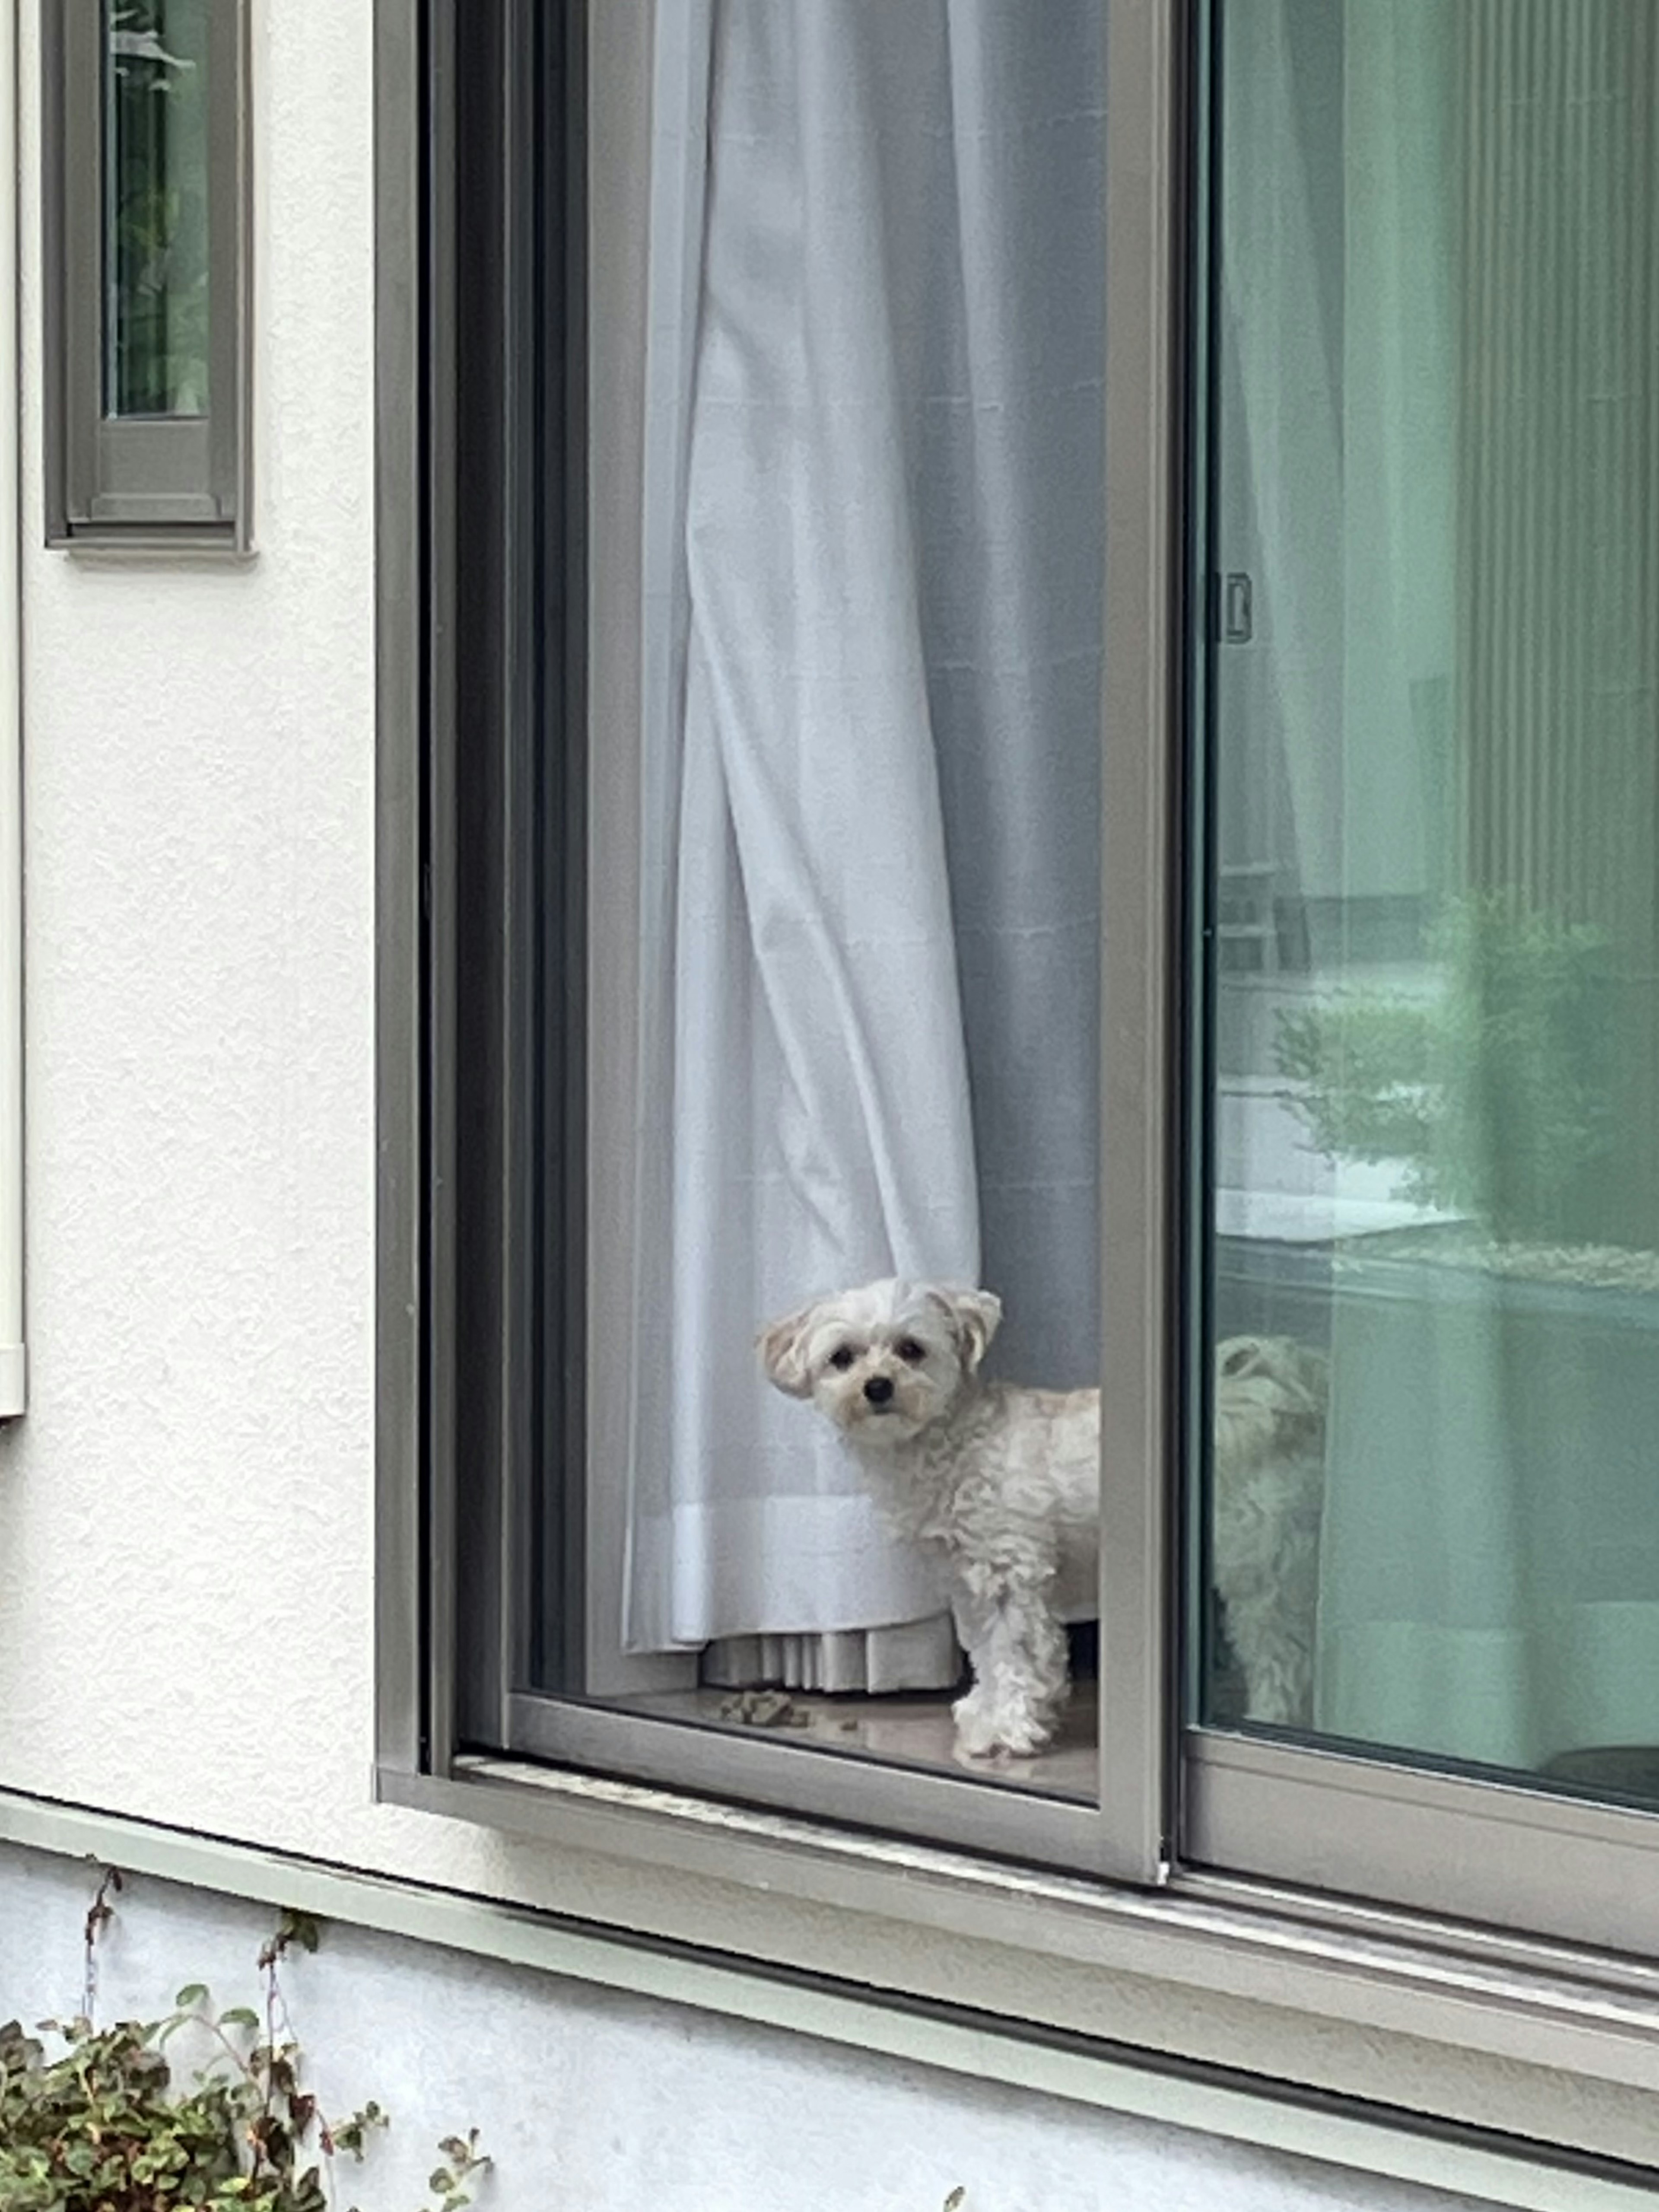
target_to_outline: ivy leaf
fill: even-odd
[[[383,2107],[372,2101],[331,2130],[310,2092],[300,2089],[303,2057],[296,2042],[260,2039],[262,2014],[246,2004],[216,2011],[205,1983],[189,1983],[177,1993],[177,2010],[164,2018],[98,2027],[84,2018],[46,2025],[47,2044],[27,2034],[20,2021],[0,2021],[0,2212],[330,2212],[329,2162],[347,2148],[361,2157],[368,2130],[387,2124]],[[248,2045],[223,2048],[185,2083],[172,2073],[163,2046],[185,2025],[248,2034]],[[432,2178],[440,2212],[465,2212],[466,2177],[484,2164],[473,2134],[445,2138],[444,2160]],[[273,1972],[289,1946],[314,1948],[317,1926],[300,1914],[286,1914],[264,1960],[268,2005],[281,2005]],[[106,1884],[94,1903],[106,1905],[115,1885]],[[325,2155],[318,2160],[305,2147],[319,2142]]]
[[[314,1954],[319,1948],[320,1931],[318,1921],[313,1915],[293,1908],[284,1908],[281,1916],[276,1942],[283,1950],[295,1945],[308,1954]]]

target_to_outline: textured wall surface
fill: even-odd
[[[258,560],[241,568],[80,562],[40,549],[39,235],[32,198],[25,203],[25,672],[29,1419],[0,1441],[0,1771],[6,1782],[238,1832],[264,1827],[309,1847],[373,1850],[364,1832],[369,1650],[372,566],[369,9],[312,3],[257,9]],[[34,175],[33,9],[26,7],[23,174]]]
[[[32,1409],[0,1438],[0,1786],[645,1928],[694,1924],[703,1941],[741,1954],[770,1919],[795,1958],[877,1980],[888,1972],[964,2000],[1020,2005],[1027,1962],[894,1925],[862,1939],[862,1961],[838,1916],[714,1883],[611,1865],[371,1803],[373,1417],[373,764],[371,20],[367,0],[256,0],[257,558],[242,568],[70,561],[40,548],[38,171],[34,0],[23,0],[28,1331]],[[984,2144],[1036,2144],[1030,2106],[384,1948],[362,1950],[364,2008],[349,2018],[335,1968],[319,1969],[316,2020],[430,2092],[435,2123],[477,2112],[486,2119],[483,2063],[474,2050],[452,2099],[438,2074],[426,1992],[465,2010],[486,2041],[494,2002],[521,2038],[584,2066],[589,2023],[629,2079],[585,2091],[585,2155],[604,2160],[608,2127],[630,2143],[629,2157],[691,2140],[708,2173],[789,2100],[817,2130],[818,2097],[851,2137],[860,2113],[892,2148],[888,2191],[856,2201],[928,2205],[964,2168],[948,2154],[979,2111]],[[1306,2077],[1351,2081],[1352,2050],[1320,2024],[1055,1964],[1069,2019]],[[6,1866],[0,2012],[62,2002],[77,1902],[66,1904],[48,1863]],[[1401,2100],[1444,2103],[1448,2080],[1523,2128],[1536,2107],[1528,2069],[1465,2061],[1395,2039],[1366,2057],[1367,2087]],[[1022,2171],[1056,2174],[1115,2138],[1103,2122],[1055,2116]],[[1580,2087],[1587,2129],[1634,2150],[1650,2123],[1628,2096]],[[216,1954],[241,1954],[246,1930],[233,1911],[197,1900],[179,1924]],[[829,2203],[838,2152],[828,2125],[801,2159],[789,2202]],[[1185,2151],[1189,2175],[1160,2206],[1215,2200],[1213,2148]],[[680,2074],[690,2043],[728,2055],[744,2086]],[[130,1938],[156,1987],[197,1971],[162,1963],[161,1935]],[[650,2094],[673,2125],[631,2124],[632,2078],[658,2080]],[[1060,2179],[986,2203],[1060,2203]]]
[[[886,2061],[392,1939],[331,1928],[319,1953],[284,1969],[283,1990],[324,2110],[341,2112],[373,2096],[389,2109],[393,2124],[348,2188],[367,2212],[418,2202],[438,2136],[476,2124],[496,2162],[478,2212],[536,2212],[550,2204],[587,2212],[937,2212],[951,2187],[963,2186],[965,2212],[1450,2212],[1468,2201],[1336,2170]],[[137,1881],[124,1895],[99,1957],[99,2017],[156,2016],[185,1980],[205,1980],[221,2005],[258,2001],[252,1962],[271,1917],[188,1890]],[[0,2017],[37,2018],[76,2007],[81,1986],[81,1931],[92,1878],[76,1863],[0,1848]]]

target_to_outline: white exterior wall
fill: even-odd
[[[246,567],[94,563],[42,550],[36,9],[23,7],[24,647],[29,1418],[0,1437],[0,1765],[7,1784],[376,1861],[398,1850],[387,1824],[368,1818],[372,1413],[372,331],[369,8],[275,0],[256,10],[258,560]]]
[[[889,1924],[860,1958],[837,1916],[721,1884],[608,1863],[372,1803],[373,1197],[373,346],[371,9],[364,0],[255,0],[256,559],[245,567],[79,561],[42,550],[36,12],[22,0],[22,169],[28,1419],[0,1434],[0,1786],[368,1869],[648,1929],[695,1926],[702,1942],[740,1954],[765,1940],[804,1963],[1020,2009],[1026,1963]],[[695,2150],[708,2166],[664,2202],[921,2204],[968,2168],[948,2148],[973,2142],[1000,2188],[977,2205],[1096,2202],[1080,2172],[1160,2174],[1158,2206],[1264,2205],[1251,2166],[1202,2143],[830,2055],[826,2049],[502,1973],[500,2020],[513,2021],[516,2090],[490,2090],[495,2030],[477,1969],[394,1954],[369,1938],[316,1972],[318,2040],[374,2049],[397,2077],[435,2063],[433,2017],[469,2012],[472,2073],[432,2102],[436,2123],[479,2117],[505,2160],[517,2122],[493,2096],[538,2094],[542,2048],[611,2052],[616,2080],[581,2074],[584,2154],[620,2177]],[[1068,2004],[1079,2027],[1344,2085],[1352,2069],[1326,2027],[1278,2012],[1077,1969]],[[10,1853],[0,1872],[0,2014],[64,2003],[84,1885],[55,1861]],[[232,1909],[182,1892],[151,1896],[131,1971],[164,1993],[248,1926]],[[1395,2039],[1364,2086],[1403,2101],[1446,2102],[1446,2053]],[[1538,2087],[1526,2067],[1468,2059],[1460,2074],[1482,2113],[1525,2130]],[[1639,2156],[1652,2124],[1628,2092],[1575,2087],[1594,2139]],[[1308,2181],[1326,2204],[1406,2200]],[[709,2051],[747,2085],[716,2095]],[[571,2202],[634,2203],[619,2183]]]
[[[283,1992],[323,2110],[339,2115],[374,2097],[392,2117],[362,2169],[342,2169],[350,2197],[369,2208],[418,2203],[440,2136],[476,2126],[496,2166],[480,2187],[479,2212],[938,2212],[950,2188],[964,2187],[963,2212],[1455,2212],[1469,2200],[1052,2100],[501,1965],[483,1964],[439,1948],[333,1926],[315,1957],[296,1956],[283,1971]],[[274,1917],[240,1903],[140,1881],[125,1892],[99,1955],[98,2017],[157,2017],[185,1979],[206,1981],[220,2005],[259,2002],[252,1961]],[[60,2015],[80,2000],[82,1926],[94,1877],[72,1862],[0,1848],[0,2017]]]

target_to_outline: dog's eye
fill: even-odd
[[[836,1347],[830,1355],[829,1364],[837,1370],[844,1371],[851,1367],[854,1361],[855,1355],[852,1348],[845,1344]]]
[[[896,1347],[897,1356],[907,1364],[916,1364],[924,1361],[927,1356],[925,1347],[915,1339],[908,1338],[900,1341]]]

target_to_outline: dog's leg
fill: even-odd
[[[1265,1725],[1305,1729],[1312,1724],[1312,1650],[1304,1622],[1287,1617],[1274,1592],[1255,1592],[1243,1604],[1230,1601],[1227,1609],[1228,1632],[1244,1677],[1246,1720]]]
[[[1258,1469],[1217,1483],[1215,1534],[1215,1583],[1225,1608],[1227,1633],[1245,1682],[1245,1719],[1267,1725],[1305,1729],[1313,1726],[1322,1472],[1316,1462],[1303,1462]]]
[[[959,1639],[968,1660],[972,1678],[969,1690],[952,1705],[958,1753],[970,1743],[981,1747],[967,1755],[981,1756],[989,1748],[990,1674],[996,1615],[994,1595],[959,1578],[951,1595],[951,1608]]]
[[[1068,1647],[1064,1626],[1053,1611],[1053,1571],[1008,1570],[977,1561],[962,1564],[952,1605],[974,1673],[974,1687],[953,1707],[958,1755],[969,1759],[1033,1753],[1050,1739],[1068,1689]]]
[[[1267,1725],[1304,1729],[1312,1727],[1317,1600],[1317,1525],[1305,1523],[1281,1526],[1279,1544],[1272,1568],[1218,1572],[1218,1583],[1226,1611],[1227,1632],[1245,1681],[1245,1719]]]

